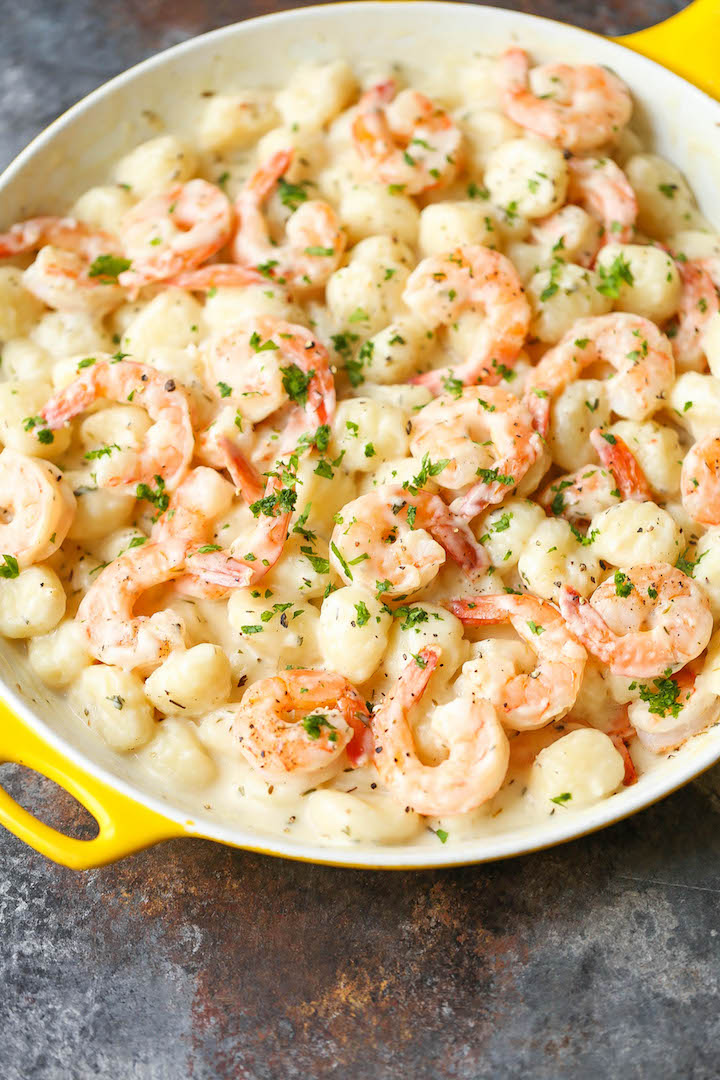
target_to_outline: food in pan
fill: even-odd
[[[720,573],[720,238],[702,217],[679,169],[644,149],[631,127],[631,94],[613,73],[594,65],[544,64],[514,46],[498,59],[470,57],[445,86],[406,85],[401,67],[360,77],[343,61],[297,71],[283,90],[206,93],[190,132],[152,138],[115,163],[110,183],[82,193],[65,217],[31,217],[0,234],[0,333],[5,381],[0,386],[0,633],[26,642],[31,666],[115,752],[134,757],[163,784],[228,818],[333,842],[446,842],[580,808],[610,795],[718,718]]]

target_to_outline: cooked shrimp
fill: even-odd
[[[73,218],[67,217],[63,218],[48,216],[29,219],[14,225],[4,234],[0,233],[0,258],[10,257],[16,255],[38,250],[48,245],[85,256],[89,262],[103,254],[118,253],[122,247],[120,241],[113,235],[93,228]]]
[[[243,549],[246,553],[240,558],[228,550],[203,550],[205,544],[188,551],[186,561],[189,575],[176,584],[179,590],[207,597],[220,597],[229,589],[247,587],[257,584],[269,571],[281,556],[288,533],[289,522],[295,504],[294,491],[283,487],[280,478],[272,475],[268,477],[264,497],[250,507],[258,520],[250,540],[243,540]]]
[[[50,429],[57,429],[88,408],[99,398],[131,403],[146,409],[154,423],[147,432],[141,450],[110,453],[98,463],[98,475],[101,486],[113,487],[130,494],[135,494],[138,483],[148,484],[159,476],[163,487],[171,492],[184,477],[193,454],[194,437],[187,395],[173,380],[152,367],[126,360],[114,361],[99,361],[86,368],[81,375],[46,403],[41,414]]]
[[[526,403],[535,420],[537,429],[544,435],[549,427],[552,398],[558,395],[590,365],[604,363],[615,367],[615,373],[606,381],[611,409],[620,417],[636,420],[644,420],[662,406],[675,378],[674,361],[670,340],[651,322],[637,315],[621,313],[612,313],[607,315],[584,318],[577,321],[559,342],[544,355],[536,367],[530,371],[526,383]]]
[[[76,501],[71,487],[56,467],[48,461],[28,456],[7,447],[0,454],[0,552],[14,557],[22,568],[47,559],[61,546],[72,523],[76,507]]]
[[[117,272],[113,266],[115,255],[122,247],[119,240],[110,234],[96,230],[72,218],[38,217],[15,225],[5,234],[0,234],[0,258],[39,249],[39,254],[23,275],[23,284],[27,289],[50,307],[62,311],[86,311],[101,318],[124,300],[125,293],[117,280]]]
[[[646,477],[639,463],[625,441],[620,436],[605,432],[599,427],[590,432],[590,440],[603,466],[612,473],[622,500],[647,501],[652,500],[652,493]]]
[[[335,390],[328,352],[311,331],[304,327],[270,316],[257,318],[210,343],[207,360],[211,381],[217,385],[222,395],[230,399],[244,417],[255,423],[270,415],[291,399],[298,406],[289,423],[288,439],[296,437],[298,430],[314,432],[319,426],[331,422],[335,411]]]
[[[155,586],[172,581],[180,592],[206,598],[219,598],[232,588],[250,586],[261,579],[281,554],[291,510],[276,506],[272,497],[278,486],[276,478],[269,481],[270,503],[262,508],[263,519],[259,523],[247,556],[242,560],[212,544],[207,544],[213,519],[227,509],[232,496],[229,485],[211,469],[200,467],[189,474],[177,490],[168,508],[155,524],[150,543],[129,549],[102,570],[80,604],[77,617],[87,630],[92,655],[103,662],[129,669],[138,668],[148,672],[158,666],[173,650],[185,648],[185,627],[182,619],[170,609],[157,611],[150,617],[134,615],[133,608],[144,593]]]
[[[646,501],[653,497],[645,475],[631,450],[620,436],[604,433],[598,427],[591,432],[590,438],[604,468],[588,465],[576,472],[556,479],[541,494],[538,500],[543,507],[572,522],[588,521],[597,513],[625,500]]]
[[[706,646],[712,633],[713,621],[709,601],[695,582],[678,569],[666,563],[633,566],[620,570],[598,587],[589,601],[584,601],[575,590],[565,585],[561,591],[559,606],[571,632],[615,674],[633,677],[656,677],[692,661]]]
[[[456,491],[469,488],[452,505],[452,511],[468,521],[489,505],[500,501],[510,494],[542,453],[542,441],[533,429],[530,414],[520,400],[501,387],[465,387],[459,396],[443,395],[424,407],[412,422],[410,447],[413,455],[448,462],[437,477],[441,487]]]
[[[361,97],[352,127],[354,146],[372,179],[399,186],[407,194],[413,195],[448,184],[454,179],[461,161],[462,135],[460,130],[446,113],[425,96],[409,88],[398,92],[395,81],[390,79],[371,88]]]
[[[681,492],[683,505],[690,518],[703,525],[720,525],[720,435],[710,435],[693,444],[688,451],[683,461],[681,473]]]
[[[505,777],[509,761],[508,739],[491,704],[473,691],[436,710],[430,723],[448,747],[448,758],[436,765],[424,765],[418,757],[409,716],[410,711],[420,700],[440,657],[441,649],[426,647],[408,663],[391,693],[372,718],[376,744],[373,760],[381,780],[399,803],[427,816],[443,816],[465,813],[487,801],[497,793]]]
[[[536,459],[542,448],[541,441],[533,429],[531,418],[522,402],[511,393],[499,387],[466,387],[458,394],[446,394],[438,397],[423,408],[413,420],[410,436],[410,449],[413,456],[422,457],[427,453],[432,460],[448,460],[437,481],[443,488],[458,491],[475,482],[479,471],[490,473],[495,465],[498,473],[511,474],[515,485]]]
[[[539,728],[565,715],[573,706],[580,688],[587,656],[585,649],[570,634],[561,615],[553,605],[536,597],[499,594],[486,594],[449,602],[448,607],[466,626],[481,626],[510,622],[521,639],[538,657],[538,665],[530,673],[516,673],[498,686],[494,686],[489,699],[499,711],[505,726],[515,730],[525,730]]]
[[[345,582],[355,584],[389,597],[415,592],[432,581],[447,556],[467,571],[483,568],[489,563],[484,549],[478,544],[466,523],[454,515],[440,497],[414,488],[415,494],[400,485],[379,488],[346,504],[339,513],[330,546],[330,561]]]
[[[303,200],[287,221],[284,243],[272,236],[262,209],[289,167],[293,156],[291,149],[277,152],[249,179],[236,200],[238,226],[233,245],[233,258],[245,267],[257,267],[279,284],[287,284],[294,290],[316,289],[324,286],[330,276],[339,266],[346,244],[346,236],[332,207],[322,200]]]
[[[571,158],[568,162],[569,177],[568,200],[579,205],[603,224],[602,242],[614,241],[621,243],[632,241],[638,210],[637,198],[630,182],[615,161],[610,158]]]
[[[628,705],[628,719],[642,745],[656,753],[662,753],[677,748],[694,735],[704,730],[717,721],[720,708],[720,698],[714,693],[704,688],[692,664],[669,677],[654,678],[649,685],[638,687],[642,697]]]
[[[333,672],[294,669],[257,682],[249,687],[240,704],[227,706],[233,713],[231,729],[241,752],[252,766],[270,775],[305,774],[319,771],[339,760],[345,750],[352,766],[364,765],[370,758],[372,743],[369,712],[363,698],[345,678]]]
[[[242,493],[244,499],[249,504],[262,497],[264,483],[250,460],[250,453],[252,441],[251,432],[238,429],[250,426],[244,425],[235,408],[231,406],[222,409],[207,428],[198,435],[196,442],[196,454],[205,463],[216,469],[228,471],[237,491]]]
[[[615,139],[630,118],[632,111],[632,99],[626,86],[619,78],[605,68],[593,65],[546,64],[535,69],[536,77],[548,86],[548,93],[538,98],[529,87],[529,56],[523,49],[514,47],[507,50],[499,60],[499,69],[503,109],[509,118],[519,125],[572,151],[587,151]]]
[[[42,248],[33,262],[23,273],[23,286],[49,307],[62,312],[86,312],[98,318],[102,318],[123,302],[126,296],[125,289],[119,285],[116,276],[103,273],[97,269],[98,264],[89,261],[85,256],[74,251],[48,245]]]
[[[232,263],[215,263],[192,270],[188,270],[168,280],[167,285],[186,289],[190,291],[206,292],[218,288],[242,288],[252,285],[262,284],[267,285],[269,279],[251,268]]]
[[[89,652],[103,663],[116,665],[127,670],[137,668],[146,674],[161,664],[175,649],[185,649],[185,627],[182,618],[172,610],[166,609],[154,612],[151,616],[135,616],[133,610],[136,603],[144,593],[155,586],[175,579],[183,573],[186,550],[185,542],[179,539],[135,547],[125,552],[102,570],[80,603],[76,619],[85,627],[89,640]]]
[[[479,330],[477,343],[468,359],[453,367],[432,370],[414,378],[412,382],[428,386],[435,393],[440,393],[447,379],[461,380],[465,384],[482,382],[495,383],[499,381],[503,367],[511,367],[517,358],[529,328],[531,311],[515,268],[506,257],[482,245],[466,245],[444,255],[431,256],[421,261],[409,277],[403,293],[403,299],[421,321],[432,328],[451,324],[464,313],[484,313],[485,319]]]
[[[148,196],[126,213],[122,221],[122,232],[126,255],[133,265],[118,276],[120,284],[134,291],[151,282],[165,280],[186,271],[194,269],[221,249],[231,238],[233,223],[232,205],[226,195],[216,186],[201,179],[194,179],[163,192]]]
[[[678,260],[676,265],[681,277],[683,286],[678,316],[678,325],[672,340],[673,349],[680,370],[704,371],[706,367],[706,360],[703,344],[703,334],[709,322],[720,310],[720,300],[712,279],[705,266],[699,261],[695,262]]]

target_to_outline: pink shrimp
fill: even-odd
[[[87,631],[90,654],[102,662],[130,670],[136,668],[147,674],[161,664],[175,649],[184,649],[186,640],[185,627],[181,617],[169,609],[158,610],[150,616],[138,616],[133,613],[135,605],[142,595],[155,586],[175,579],[183,573],[186,546],[183,540],[172,540],[161,544],[151,543],[129,549],[101,571],[80,603],[77,618]]]
[[[591,432],[590,438],[604,469],[590,464],[572,474],[557,478],[542,492],[538,500],[545,509],[572,522],[588,521],[597,513],[625,500],[646,501],[652,499],[652,493],[644,473],[635,456],[621,437],[602,432],[599,427]]]
[[[509,622],[521,639],[538,656],[537,666],[530,673],[515,673],[494,687],[488,698],[500,712],[506,726],[516,730],[526,730],[542,727],[563,716],[573,707],[581,685],[587,655],[585,649],[570,634],[563,618],[553,604],[528,595],[486,594],[449,602],[448,607],[466,626],[483,626]]]
[[[324,201],[303,199],[291,215],[285,227],[285,242],[280,242],[272,236],[262,208],[282,179],[292,160],[293,150],[284,150],[276,153],[252,175],[238,196],[235,204],[238,220],[238,225],[233,244],[233,257],[241,266],[262,268],[261,272],[281,284],[287,284],[295,291],[321,288],[338,267],[346,246],[346,236],[332,207]]]
[[[148,196],[126,213],[121,221],[126,256],[131,259],[131,267],[119,274],[120,284],[135,292],[144,285],[157,281],[163,281],[195,268],[219,251],[231,238],[233,223],[232,205],[226,195],[216,186],[201,179],[194,179],[161,193]]]
[[[694,662],[688,665],[669,678],[665,677],[652,680],[651,684],[638,688],[642,696],[627,706],[628,725],[643,746],[655,753],[663,753],[676,748],[717,721],[720,702],[717,694],[703,686]]]
[[[418,756],[409,717],[410,710],[419,702],[437,665],[441,652],[439,648],[425,647],[410,661],[381,707],[374,713],[372,725],[376,744],[373,760],[381,780],[400,804],[425,815],[440,816],[466,813],[492,798],[503,783],[509,763],[509,743],[492,705],[473,691],[436,710],[430,723],[447,745],[448,757],[435,766],[423,764]]]
[[[167,281],[167,286],[174,286],[192,291],[205,292],[218,288],[242,288],[253,285],[267,285],[268,278],[252,268],[238,265],[234,263],[214,263],[197,269],[185,271]]]
[[[196,442],[196,454],[205,463],[216,469],[227,470],[236,489],[241,492],[245,501],[249,504],[262,497],[264,485],[258,472],[250,461],[249,454],[251,439],[249,434],[238,430],[238,425],[242,426],[242,419],[233,407],[222,409],[209,426],[198,435]]]
[[[552,398],[558,395],[590,365],[601,363],[613,365],[615,372],[607,381],[608,395],[612,409],[620,417],[636,420],[644,420],[662,406],[675,378],[674,358],[670,341],[652,322],[639,316],[622,313],[612,313],[608,315],[584,318],[577,321],[559,342],[544,355],[538,365],[528,373],[525,390],[525,402],[535,421],[537,430],[544,435],[548,431]]]
[[[535,69],[537,77],[548,85],[549,93],[538,98],[529,88],[530,57],[523,49],[514,47],[507,50],[499,60],[499,70],[503,109],[510,119],[519,125],[572,151],[587,151],[614,139],[629,120],[632,112],[632,100],[626,85],[607,69],[593,65],[546,64]]]
[[[118,453],[116,467],[114,454],[104,457],[98,467],[101,485],[116,488],[129,494],[136,494],[137,484],[147,484],[159,477],[163,487],[171,492],[185,476],[193,454],[194,438],[188,398],[173,380],[152,367],[126,360],[94,362],[76,379],[47,402],[40,414],[50,430],[57,429],[87,409],[99,398],[131,403],[146,409],[154,423],[145,435],[143,447],[138,452]]]
[[[0,259],[37,250],[47,245],[81,254],[91,261],[102,254],[118,253],[122,246],[118,238],[106,232],[92,228],[84,223],[73,218],[63,218],[48,216],[43,216],[26,220],[14,225],[5,233],[0,233]]]
[[[632,240],[638,212],[637,198],[630,182],[615,161],[610,158],[571,158],[568,162],[569,180],[567,197],[569,202],[579,205],[603,224],[602,243],[613,242],[627,243]]]
[[[531,311],[515,268],[505,256],[482,245],[467,245],[447,254],[431,256],[422,260],[409,277],[402,298],[424,324],[432,328],[451,324],[465,312],[483,312],[486,318],[478,333],[477,343],[468,359],[456,366],[429,371],[412,379],[413,383],[427,386],[435,393],[440,393],[448,379],[459,380],[465,385],[479,382],[498,383],[504,368],[512,366],[523,346],[530,324]]]
[[[0,258],[39,249],[39,254],[23,275],[23,285],[48,306],[61,311],[87,311],[101,318],[123,301],[126,292],[118,285],[117,274],[127,263],[115,255],[122,247],[120,241],[110,234],[94,229],[72,218],[39,217],[14,225],[6,234],[0,234]]]
[[[6,446],[0,453],[0,551],[14,557],[22,568],[47,559],[62,545],[75,516],[76,500],[71,486],[56,466],[48,461],[28,456]]]
[[[242,557],[235,556],[229,550],[217,549],[216,545],[198,544],[197,540],[187,546],[185,562],[188,574],[175,583],[179,592],[212,599],[222,597],[230,590],[255,585],[263,578],[281,557],[288,532],[290,518],[295,504],[294,491],[290,488],[283,489],[279,476],[269,476],[263,499],[251,505],[251,510],[258,521],[251,538],[243,543],[248,553]]]
[[[561,589],[559,605],[571,633],[615,674],[633,677],[655,677],[682,666],[699,655],[706,646],[712,633],[713,623],[709,602],[699,586],[680,570],[666,563],[658,563],[622,568],[597,588],[588,603],[569,585]]]
[[[692,445],[684,458],[681,473],[681,493],[683,506],[692,520],[704,525],[720,525],[720,435],[708,435]]]
[[[415,495],[401,486],[385,486],[359,497],[343,507],[332,535],[330,562],[346,583],[354,583],[372,591],[380,590],[389,597],[415,592],[432,581],[447,555],[467,572],[488,565],[487,554],[464,522],[453,514],[439,496],[415,489]]]
[[[672,340],[672,344],[679,370],[703,371],[707,365],[703,344],[703,334],[713,316],[720,312],[720,298],[711,277],[702,261],[687,261],[677,260],[676,264],[682,280],[683,287],[678,316],[678,325]]]
[[[253,767],[268,775],[311,774],[339,762],[344,750],[353,768],[369,762],[373,746],[369,712],[363,698],[347,679],[333,672],[313,670],[292,670],[256,682],[248,688],[240,704],[229,705],[219,712],[231,715],[230,729],[243,755]]]
[[[511,493],[543,453],[542,441],[533,429],[531,415],[520,400],[502,388],[485,386],[480,388],[467,386],[459,395],[442,395],[426,406],[413,421],[410,446],[412,454],[448,461],[437,481],[442,487],[457,491],[471,486],[451,504],[452,512],[465,521],[472,519],[490,504],[500,502]]]
[[[416,194],[448,184],[453,180],[461,163],[462,135],[460,130],[447,114],[424,95],[409,89],[398,92],[395,81],[390,79],[371,88],[361,97],[352,127],[355,148],[372,178],[398,186],[408,194]]]
[[[335,411],[335,390],[328,352],[311,331],[304,327],[270,316],[256,318],[246,326],[239,326],[210,345],[208,366],[222,394],[230,399],[245,417],[254,423],[267,417],[287,402],[289,396],[297,405],[289,426],[288,439],[296,437],[298,427],[313,432],[320,426],[331,422]]]

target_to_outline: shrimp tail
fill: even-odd
[[[590,440],[603,466],[611,472],[623,500],[652,501],[652,493],[646,477],[639,463],[627,444],[620,436],[604,433],[601,428],[595,428],[590,435]]]

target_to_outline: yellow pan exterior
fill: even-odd
[[[720,0],[695,0],[686,9],[662,23],[648,29],[614,39],[618,43],[657,62],[693,84],[711,96],[720,99]]]
[[[94,840],[80,841],[66,836],[35,818],[0,788],[0,823],[34,849],[58,863],[73,869],[86,869],[107,864],[166,839],[198,833],[140,804],[97,777],[81,769],[67,757],[48,744],[6,706],[0,702],[0,762],[13,762],[27,766],[61,785],[85,806],[98,822],[99,832]],[[619,43],[661,64],[720,100],[720,0],[696,0],[686,10],[653,28],[615,39]],[[254,850],[265,850],[258,845]]]

